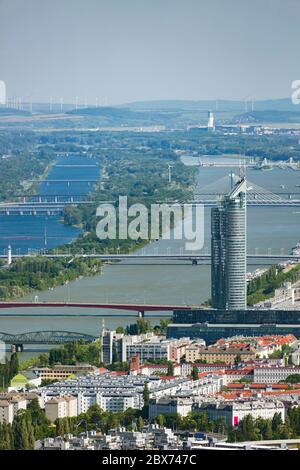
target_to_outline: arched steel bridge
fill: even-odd
[[[29,332],[18,334],[11,334],[3,332],[0,332],[0,340],[7,344],[19,345],[30,344],[63,344],[63,343],[81,340],[88,341],[93,341],[98,338],[94,336],[82,333],[65,331],[35,331],[33,332]]]

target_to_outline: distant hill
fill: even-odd
[[[78,115],[92,118],[96,118],[101,122],[105,123],[105,124],[138,126],[147,125],[157,125],[164,124],[168,121],[170,114],[174,117],[176,117],[177,113],[158,112],[154,110],[145,111],[139,110],[132,110],[128,108],[112,107],[90,107],[86,108],[82,108],[75,110],[68,111],[67,114],[74,115]]]
[[[128,108],[132,110],[154,110],[159,111],[163,110],[184,111],[198,111],[200,110],[205,111],[209,110],[216,111],[214,110],[223,111],[245,111],[245,101],[225,100],[201,100],[197,101],[189,100],[155,100],[151,101],[141,101],[133,102],[117,106],[120,108]],[[255,110],[272,110],[293,111],[300,110],[300,105],[295,105],[292,103],[290,98],[285,98],[281,99],[255,101],[253,104]],[[247,103],[248,109],[252,106],[250,99]]]
[[[127,118],[132,119],[139,118],[149,118],[153,117],[154,113],[145,112],[139,111],[133,111],[128,108],[108,107],[88,107],[86,108],[82,108],[75,110],[68,111],[67,114],[77,114],[82,115],[99,116],[103,116],[115,118]],[[154,114],[157,116],[157,113]]]
[[[5,106],[0,106],[0,116],[5,116],[9,115],[18,116],[22,115],[26,116],[31,114],[28,111],[20,110],[12,108],[4,107]]]
[[[291,111],[277,110],[274,109],[272,110],[254,111],[240,114],[235,116],[230,122],[234,124],[241,123],[260,123],[264,122],[275,123],[300,123],[300,111],[296,112]]]

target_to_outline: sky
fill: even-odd
[[[5,80],[8,96],[21,96],[24,101],[31,96],[33,101],[48,102],[50,95],[57,103],[62,96],[65,102],[75,102],[76,96],[81,103],[115,104],[144,100],[173,99],[195,100],[210,99],[265,99],[291,96],[291,82],[300,78],[300,0],[0,0],[0,80]]]

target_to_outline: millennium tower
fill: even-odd
[[[229,194],[222,199],[217,207],[212,209],[211,214],[211,274],[212,296],[212,307],[220,309],[237,310],[246,309],[247,292],[246,273],[247,252],[246,247],[246,181],[243,177],[234,187]]]

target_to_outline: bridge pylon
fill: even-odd
[[[24,348],[23,344],[18,343],[16,344],[12,344],[11,347],[11,351],[12,353],[17,352],[23,352]]]

